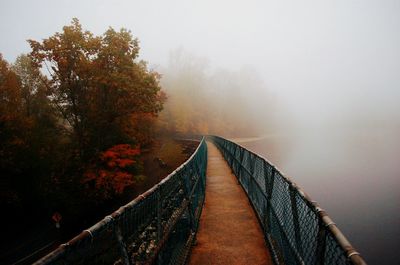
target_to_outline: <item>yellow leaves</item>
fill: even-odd
[[[21,87],[19,82],[18,77],[14,71],[13,71],[5,60],[4,61],[0,53],[0,116],[7,115],[15,116],[21,110],[22,104],[22,94]]]

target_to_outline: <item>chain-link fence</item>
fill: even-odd
[[[333,264],[366,264],[363,260],[324,211],[313,201],[293,182],[287,178],[269,162],[265,159],[232,142],[216,136],[207,137],[216,144],[229,164],[248,196],[257,214],[276,264]]]
[[[207,160],[207,146],[203,139],[194,154],[182,165],[158,184],[149,190],[87,230],[85,230],[67,243],[62,245],[51,253],[39,260],[34,264],[152,264],[184,264],[196,233],[205,195],[205,179]]]

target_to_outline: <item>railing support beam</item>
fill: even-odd
[[[319,230],[317,236],[317,248],[316,253],[317,257],[316,261],[316,265],[323,265],[325,261],[325,257],[326,241],[326,231],[324,223],[323,224],[322,220],[319,220]]]
[[[301,238],[300,229],[300,224],[299,220],[298,209],[296,199],[296,189],[294,185],[290,184],[289,188],[291,204],[292,213],[295,236],[295,239],[299,255],[300,254],[302,258],[303,256],[303,250]]]
[[[127,249],[119,225],[116,225],[115,229],[115,233],[118,243],[121,254],[122,261],[124,265],[130,265],[130,262]]]

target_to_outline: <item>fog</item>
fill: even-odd
[[[246,145],[276,163],[326,209],[355,246],[370,264],[400,264],[395,247],[400,245],[400,196],[397,189],[400,185],[400,103],[400,1],[393,0],[355,1],[342,0],[332,1],[284,1],[213,1],[209,0],[195,1],[66,1],[36,1],[4,0],[0,2],[0,51],[8,61],[13,62],[20,53],[29,52],[29,47],[25,40],[46,38],[70,22],[73,16],[79,18],[84,28],[100,35],[108,26],[129,28],[140,41],[141,56],[154,69],[163,75],[162,84],[172,94],[166,104],[166,112],[182,100],[176,97],[179,86],[193,99],[197,97],[196,107],[203,107],[206,116],[197,117],[190,127],[199,126],[198,131],[233,135],[228,127],[252,128],[248,132],[249,136],[271,135],[262,141]],[[219,126],[207,124],[207,115],[230,121]],[[241,137],[247,132],[241,129]]]
[[[159,118],[161,127],[173,132],[184,134],[213,134],[224,135],[225,137],[253,135],[257,136],[277,130],[275,97],[265,86],[264,82],[254,69],[250,67],[243,67],[238,70],[229,70],[221,68],[212,69],[207,58],[194,55],[181,48],[171,52],[167,66],[159,69],[163,76],[161,83],[167,97],[164,109]]]

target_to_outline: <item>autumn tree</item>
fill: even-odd
[[[117,31],[110,27],[102,36],[96,36],[90,32],[83,30],[81,25],[77,19],[73,19],[70,25],[63,27],[62,32],[58,32],[41,42],[29,40],[32,50],[30,56],[36,68],[47,71],[48,81],[44,82],[52,105],[58,114],[59,120],[69,140],[71,153],[67,158],[69,167],[62,181],[64,186],[72,185],[77,186],[82,182],[82,178],[87,180],[89,167],[92,177],[96,175],[98,183],[108,183],[101,180],[115,179],[116,183],[133,184],[126,179],[134,177],[131,169],[131,174],[114,173],[101,158],[104,152],[122,144],[126,144],[140,151],[140,147],[151,142],[153,128],[157,115],[161,111],[165,96],[159,85],[160,74],[148,69],[146,62],[139,60],[139,43],[128,30],[124,29]],[[118,194],[124,185],[99,185],[94,186],[100,189],[99,193]]]
[[[23,120],[21,114],[23,107],[22,92],[19,84],[18,77],[7,62],[3,58],[0,53],[0,168],[4,170],[11,169],[16,165],[14,163],[19,150],[26,144],[23,127],[29,123]],[[5,176],[9,175],[5,170]]]
[[[1,194],[5,197],[0,201],[12,212],[20,207],[29,208],[36,203],[40,202],[46,195],[46,190],[50,190],[51,182],[51,177],[58,164],[57,159],[60,147],[59,136],[57,121],[46,93],[46,78],[33,66],[30,58],[25,55],[20,55],[14,64],[10,65],[0,56],[0,153],[0,172],[2,172],[2,183],[6,192]]]
[[[138,113],[156,115],[162,108],[162,101],[160,96],[159,75],[148,69],[146,63],[138,60],[139,48],[138,40],[132,37],[130,31],[123,29],[116,31],[112,27],[101,36],[94,36],[91,32],[83,30],[81,25],[77,19],[73,19],[71,25],[64,27],[62,33],[57,33],[41,42],[29,40],[32,49],[31,56],[38,67],[43,67],[47,70],[50,77],[49,86],[53,103],[65,121],[67,130],[69,128],[75,143],[79,158],[83,160],[88,160],[94,155],[116,144],[125,143],[140,144],[130,132],[131,116]]]
[[[40,183],[40,175],[43,182],[46,182],[46,185],[50,185],[48,176],[53,174],[52,172],[60,170],[57,160],[62,156],[59,151],[63,146],[61,128],[59,124],[59,119],[49,97],[48,84],[48,79],[35,66],[29,56],[25,55],[20,55],[12,66],[12,70],[17,74],[21,91],[22,109],[20,114],[29,122],[29,127],[26,131],[26,135],[28,144],[25,151],[26,161],[33,172],[37,173],[33,181],[39,184],[43,187],[45,183]]]

